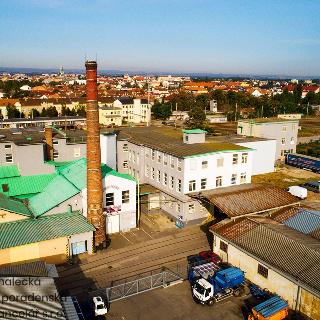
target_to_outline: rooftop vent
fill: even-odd
[[[2,184],[2,191],[4,192],[8,192],[9,191],[9,187],[8,184]]]

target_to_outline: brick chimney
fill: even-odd
[[[46,148],[46,152],[47,160],[54,160],[53,155],[53,141],[52,128],[50,127],[45,127],[45,134]]]
[[[100,140],[100,135],[99,114],[97,98],[97,65],[96,61],[86,61],[85,65],[86,67],[86,85],[87,107],[86,113],[87,123],[87,215],[88,221],[94,225],[96,229],[94,236],[95,246],[101,245],[106,239],[105,218],[103,214],[103,189],[102,184],[101,163]]]

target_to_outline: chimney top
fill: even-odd
[[[87,69],[97,69],[97,62],[93,60],[87,60],[85,63],[86,70]]]

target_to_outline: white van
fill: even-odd
[[[302,199],[308,198],[307,197],[307,189],[299,186],[292,186],[288,188],[287,191],[294,196],[298,197]]]

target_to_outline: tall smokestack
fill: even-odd
[[[47,160],[51,160],[50,161],[54,160],[53,155],[53,141],[52,128],[50,127],[45,127],[45,133],[46,149]]]
[[[87,217],[90,223],[94,225],[96,229],[94,236],[95,246],[101,245],[106,239],[105,222],[105,218],[103,214],[103,196],[101,166],[100,139],[99,113],[97,100],[98,96],[97,83],[97,65],[96,61],[86,61],[85,65],[86,67],[86,85],[87,107],[87,167]]]

